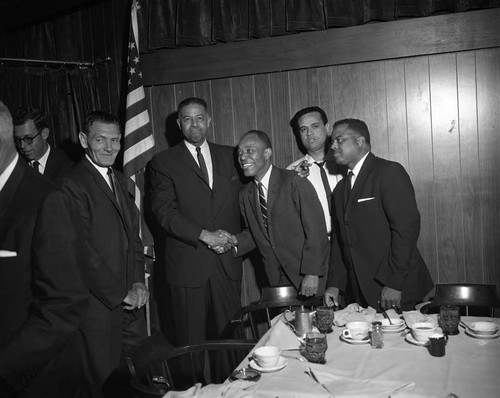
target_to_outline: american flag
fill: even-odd
[[[123,169],[125,176],[129,181],[129,189],[135,200],[135,204],[141,215],[141,235],[144,246],[153,246],[152,236],[146,225],[142,216],[143,212],[144,182],[144,173],[146,165],[152,159],[155,143],[152,131],[144,88],[142,82],[142,74],[139,61],[139,44],[137,14],[140,9],[138,1],[134,0],[132,4],[128,51],[128,91],[126,103],[126,119],[124,145]]]

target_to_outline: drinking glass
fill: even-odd
[[[305,345],[304,356],[311,362],[325,364],[325,355],[327,348],[327,336],[322,333],[311,332],[306,335],[305,340]]]
[[[443,331],[446,335],[455,335],[459,333],[459,329],[458,328],[460,320],[460,310],[458,306],[446,305],[440,307],[439,322],[441,327]]]
[[[324,333],[329,333],[332,331],[332,327],[334,319],[334,308],[327,306],[321,306],[316,308],[315,318],[317,329],[318,327],[319,332]]]

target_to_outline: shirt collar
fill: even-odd
[[[17,164],[19,157],[18,153],[17,153],[12,161],[7,167],[1,175],[0,173],[0,193],[13,172],[14,169]]]
[[[357,177],[364,162],[366,158],[371,151],[368,151],[365,155],[355,166],[351,171],[352,171],[353,175]]]
[[[108,167],[103,167],[98,165],[94,163],[90,157],[89,158],[88,154],[85,154],[86,157],[92,165],[96,168],[98,172],[102,175],[106,182],[108,182],[107,171],[108,173]]]
[[[254,179],[254,180],[257,185],[261,182],[263,186],[266,190],[267,192],[269,185],[270,177],[273,166],[271,165],[266,173],[263,177],[261,181],[259,181],[256,179]]]

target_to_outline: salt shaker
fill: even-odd
[[[379,349],[383,348],[384,344],[382,325],[382,323],[378,321],[374,321],[373,323],[372,321],[371,340],[371,347]]]

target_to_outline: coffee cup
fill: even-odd
[[[415,340],[419,342],[424,343],[428,342],[429,337],[436,332],[438,326],[431,322],[418,322],[411,325],[411,331],[413,336]]]
[[[447,342],[448,338],[448,336],[441,333],[434,333],[429,336],[429,343],[430,341],[429,350],[430,354],[435,357],[443,357],[445,354],[445,346]]]
[[[342,335],[346,338],[349,338],[353,340],[362,340],[368,337],[371,326],[368,322],[358,321],[350,322],[346,324],[346,329],[342,331]]]
[[[272,368],[277,366],[280,358],[281,353],[281,349],[279,347],[271,346],[263,346],[265,347],[260,347],[255,350],[253,354],[253,358],[261,368]]]

